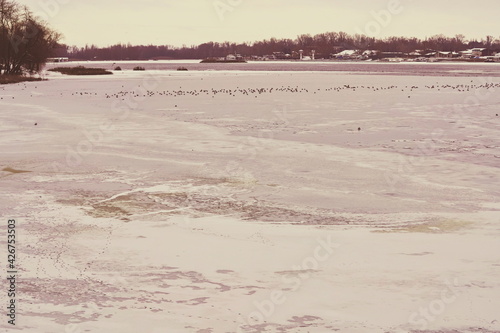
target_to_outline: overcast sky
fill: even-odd
[[[469,38],[483,38],[488,34],[500,39],[500,0],[306,0],[29,0],[16,0],[22,4],[29,6],[34,12],[47,19],[51,26],[64,35],[63,42],[70,45],[94,44],[104,46],[119,43],[170,45],[180,46],[184,44],[189,46],[209,41],[249,42],[271,38],[294,38],[299,34],[313,34],[330,31],[344,31],[350,34],[361,33],[375,37],[400,36],[413,36],[423,38],[441,33],[450,36],[462,34]],[[377,19],[375,13],[381,13]]]

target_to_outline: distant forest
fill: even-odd
[[[376,50],[382,52],[401,52],[408,53],[417,50],[450,51],[457,52],[472,48],[486,48],[500,52],[500,37],[487,36],[481,40],[467,40],[462,34],[451,37],[437,35],[424,39],[401,37],[393,37],[382,39],[373,38],[358,34],[352,35],[342,32],[330,32],[318,34],[313,36],[308,34],[299,35],[296,39],[279,39],[273,38],[266,40],[249,43],[215,42],[204,43],[196,46],[175,47],[166,45],[161,46],[149,45],[141,45],[119,44],[107,47],[97,47],[93,45],[82,47],[60,45],[55,56],[83,60],[138,60],[161,59],[201,59],[215,57],[223,57],[229,54],[239,54],[243,56],[259,56],[270,55],[276,52],[295,56],[299,50],[304,50],[305,55],[312,50],[316,50],[316,58],[329,58],[331,54],[347,49],[368,50]]]

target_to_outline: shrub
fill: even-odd
[[[37,81],[41,81],[44,79],[27,76],[17,75],[0,75],[0,84],[13,84],[22,82]]]
[[[68,75],[110,75],[113,73],[111,72],[101,68],[86,68],[82,66],[78,66],[76,67],[60,67],[48,70],[50,71],[57,72]]]

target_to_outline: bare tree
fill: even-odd
[[[494,37],[490,35],[486,36],[485,46],[489,48],[491,47],[494,41]]]
[[[2,74],[21,74],[25,72],[33,73],[40,71],[48,58],[56,47],[61,35],[48,27],[47,24],[34,17],[31,11],[26,7],[21,6],[14,1],[10,0],[0,0],[0,68]]]

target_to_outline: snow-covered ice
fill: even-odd
[[[324,72],[121,72],[104,77],[66,77],[48,72],[48,81],[0,87],[1,212],[4,220],[15,218],[18,222],[18,260],[20,266],[18,328],[24,332],[148,332],[194,332],[198,333],[269,332],[500,332],[500,208],[499,203],[500,130],[500,86],[496,77],[377,75]]]

